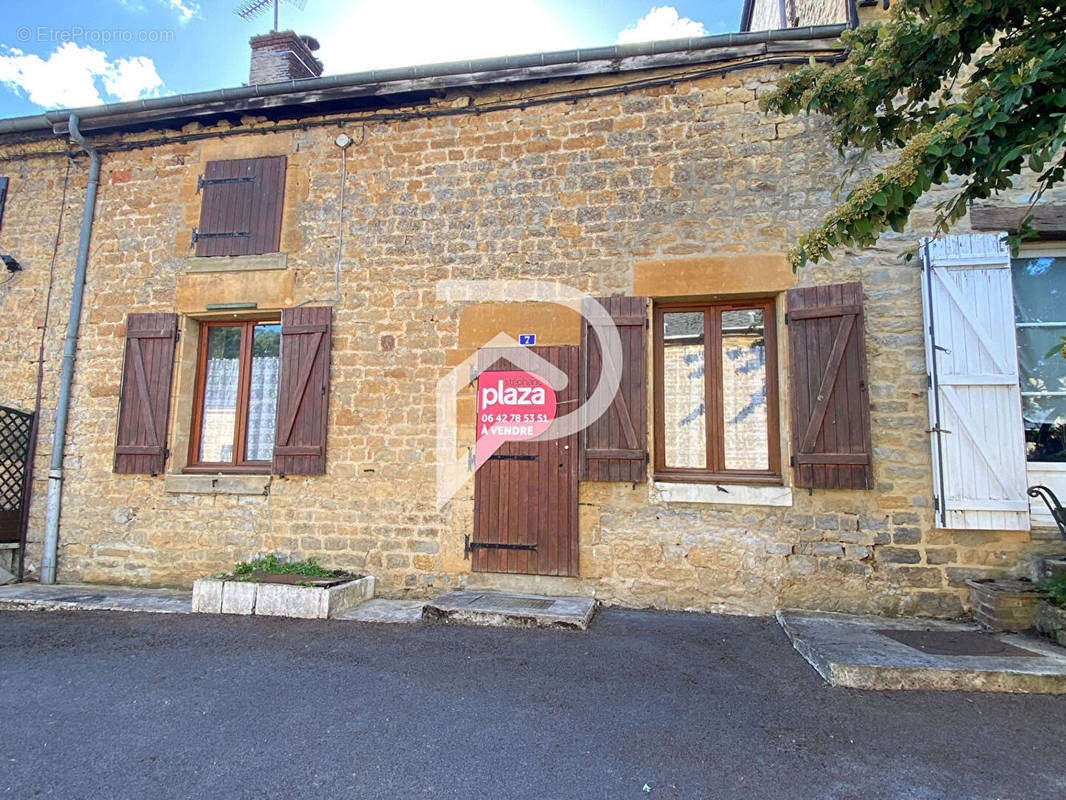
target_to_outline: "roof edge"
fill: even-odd
[[[633,70],[655,66],[638,60],[642,57],[689,54],[747,45],[764,45],[838,38],[848,25],[831,25],[802,28],[722,34],[709,36],[460,61],[369,71],[267,84],[257,84],[72,109],[51,110],[38,115],[0,119],[0,134],[65,131],[66,122],[71,114],[76,114],[86,129],[107,128],[112,130],[135,124],[132,115],[142,124],[148,113],[157,122],[180,118],[183,109],[209,104],[219,113],[241,110],[240,101],[274,99],[271,105],[283,105],[287,95],[292,105],[313,101],[315,95],[327,90],[357,89],[362,86],[372,86],[374,95],[383,96],[409,89],[398,85],[466,76],[479,86],[515,80],[514,71],[582,65],[592,62],[612,62],[613,71]],[[686,64],[698,59],[687,58]]]

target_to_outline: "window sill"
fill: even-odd
[[[705,483],[688,483],[655,481],[652,486],[660,501],[667,503],[725,504],[742,505],[791,507],[793,503],[792,487],[777,485],[760,485]]]
[[[267,495],[272,478],[270,474],[229,474],[216,473],[212,474],[166,474],[164,481],[164,491],[175,494],[244,495]]]
[[[653,480],[658,483],[704,484],[715,485],[770,485],[779,487],[783,485],[782,477],[776,474],[762,473],[720,473],[716,474],[701,470],[676,471],[664,470],[655,471]]]

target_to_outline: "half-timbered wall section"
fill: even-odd
[[[91,113],[82,129],[104,149],[67,437],[58,565],[59,580],[184,586],[257,553],[278,552],[376,576],[382,595],[421,597],[507,572],[539,573],[540,590],[582,590],[612,604],[762,613],[786,606],[887,613],[960,614],[968,577],[1022,574],[1031,555],[1056,548],[1055,532],[1031,524],[1025,509],[1009,257],[994,236],[929,244],[922,259],[900,259],[930,233],[931,204],[918,208],[906,233],[886,235],[876,248],[792,271],[784,254],[806,228],[819,222],[844,167],[817,117],[768,117],[758,99],[788,67],[759,61],[767,47],[719,40],[706,47],[606,63],[554,64],[531,82],[510,82],[514,76],[446,74],[420,99],[415,81],[362,87],[374,100],[317,95],[314,109],[267,93],[225,117],[153,122],[154,104],[137,117],[137,129],[103,131]],[[50,127],[39,134],[0,138],[1,173],[8,179],[0,246],[24,267],[0,286],[0,405],[33,410],[43,328],[43,390],[26,563],[30,578],[39,564],[57,379],[88,166]],[[566,356],[575,383],[560,394],[560,415],[595,393],[606,357],[578,307],[515,300],[511,284],[484,284],[480,302],[446,300],[440,280],[554,281],[585,294],[618,325],[620,390],[606,411],[570,442],[508,446],[492,465],[514,493],[490,502],[502,483],[468,481],[442,509],[437,506],[438,385],[457,368],[455,463],[471,461],[477,350],[499,332]],[[565,506],[575,552],[517,550],[467,558],[466,539],[507,535],[523,545]],[[771,56],[792,61],[838,52],[833,39],[792,43],[775,34]],[[656,359],[669,333],[672,373],[656,383]],[[561,479],[522,485],[533,462]],[[205,461],[200,441],[207,410],[216,447]],[[668,399],[673,427],[655,433]],[[667,331],[654,320],[678,312]]]

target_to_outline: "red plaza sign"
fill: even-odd
[[[533,373],[522,371],[492,371],[483,373],[478,377],[477,398],[477,424],[475,469],[480,467],[505,441],[522,441],[537,437],[548,429],[556,415],[556,394],[546,381]]]

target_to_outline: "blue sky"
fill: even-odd
[[[248,79],[248,37],[270,30],[272,13],[247,22],[232,13],[239,0],[87,0],[79,2],[5,0],[0,28],[0,118],[38,113],[44,109],[73,107],[240,85]],[[307,0],[303,10],[282,0],[279,27],[315,36],[323,44],[319,55],[328,74],[404,65],[734,31],[738,29],[742,0],[662,1],[649,0],[333,0]]]

